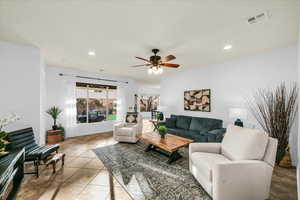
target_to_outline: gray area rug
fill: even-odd
[[[167,162],[168,158],[155,151],[146,152],[144,151],[147,146],[144,142],[139,142],[136,144],[118,143],[110,146],[94,149],[94,151],[98,157],[117,180],[135,200],[212,200],[209,196],[189,172],[188,165],[188,148],[181,148],[180,154],[184,157],[169,165]]]

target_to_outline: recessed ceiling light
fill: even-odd
[[[88,53],[89,56],[95,56],[96,54],[96,52],[92,50],[91,49]]]
[[[232,45],[225,45],[223,49],[226,50],[230,50],[232,47]]]

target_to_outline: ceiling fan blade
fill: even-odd
[[[150,66],[152,64],[142,64],[138,65],[134,65],[129,67],[139,67],[146,66]]]
[[[169,55],[161,59],[162,62],[166,62],[176,59],[176,57],[172,55]]]
[[[149,63],[150,63],[150,61],[144,58],[138,57],[135,58],[143,60],[145,61]]]
[[[162,66],[174,68],[177,68],[181,65],[177,64],[165,63],[161,63],[163,64],[159,64]]]

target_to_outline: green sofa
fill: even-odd
[[[166,122],[161,123],[158,125],[165,125],[167,128],[167,133],[191,139],[195,141],[196,142],[221,142],[223,138],[224,133],[226,132],[226,128],[222,128],[223,122],[223,121],[219,119],[205,118],[195,117],[180,115],[171,115],[171,117],[170,118],[166,118]]]

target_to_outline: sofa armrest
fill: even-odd
[[[209,134],[207,134],[208,138],[208,142],[222,142],[224,135],[226,132],[226,128],[219,128],[221,129],[217,129],[206,132]]]
[[[194,152],[200,152],[213,153],[220,154],[221,150],[221,143],[191,143],[189,146],[189,154],[193,153]]]
[[[267,199],[269,195],[270,188],[273,168],[265,162],[256,160],[247,160],[243,161],[230,161],[222,163],[216,164],[213,168],[213,200],[221,200],[244,199]]]

